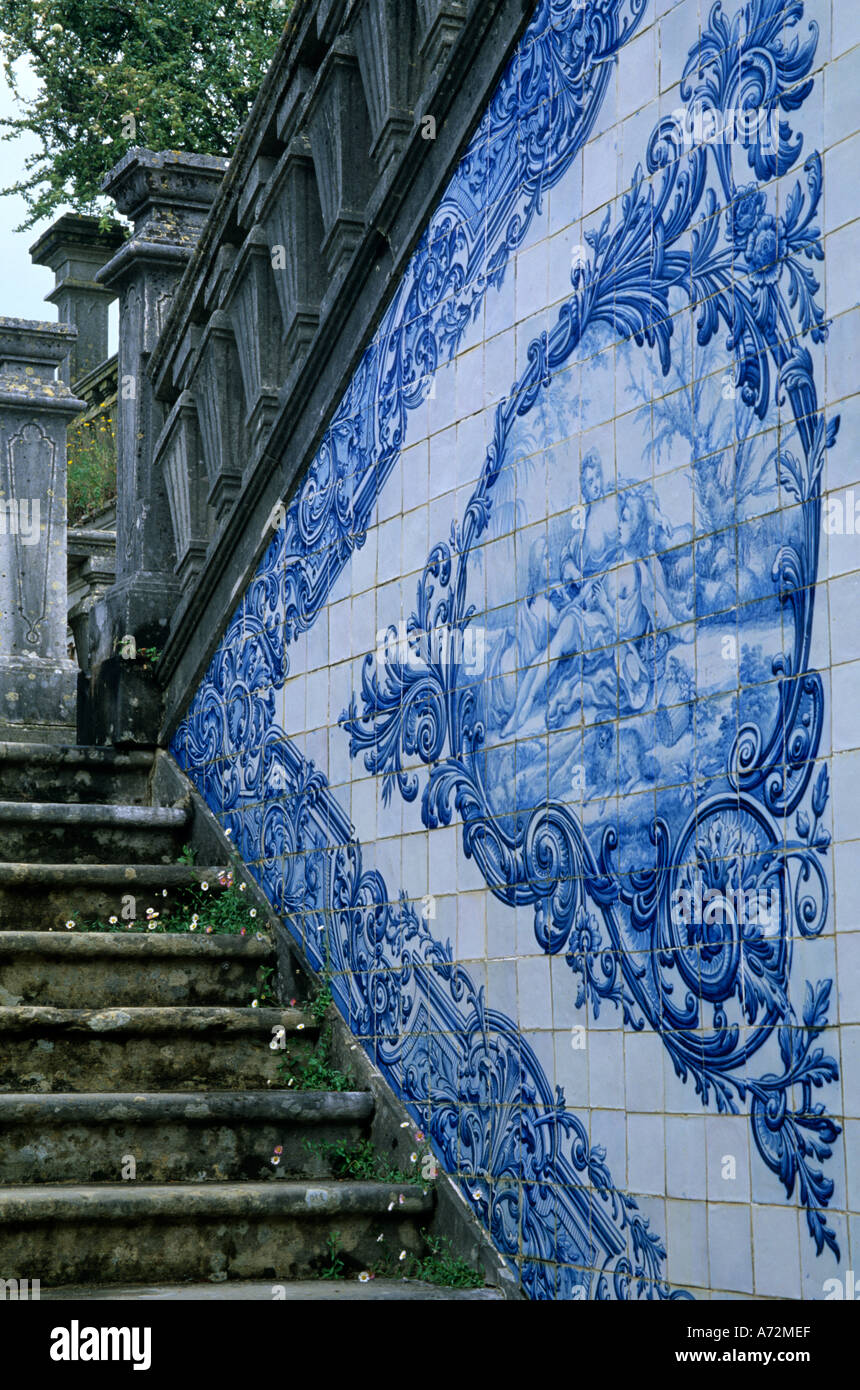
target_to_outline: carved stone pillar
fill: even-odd
[[[250,446],[245,452],[245,461],[249,463],[260,436],[266,431],[277,409],[278,392],[283,380],[282,326],[272,278],[273,274],[268,242],[263,227],[256,227],[249,235],[237,255],[224,291],[223,306],[230,318],[236,343],[246,402],[246,424]]]
[[[119,296],[117,525],[116,582],[104,601],[93,609],[90,627],[89,683],[80,735],[96,742],[121,741],[156,742],[160,721],[160,689],[147,675],[146,682],[127,654],[141,648],[162,648],[180,591],[169,499],[163,472],[155,458],[155,444],[164,423],[164,408],[154,397],[146,366],[169,312],[175,288],[196,242],[227,165],[226,160],[205,156],[134,149],[107,175],[103,187],[133,224],[132,234],[97,278]]]
[[[422,29],[421,54],[428,68],[432,70],[448,53],[458,37],[465,21],[467,10],[466,0],[417,0]]]
[[[348,264],[364,232],[366,203],[374,182],[375,172],[370,156],[371,135],[366,104],[357,60],[348,39],[338,38],[325,58],[310,96],[306,113],[308,133],[317,176],[325,234],[322,250],[330,277],[335,281]]]
[[[76,334],[74,327],[4,318],[0,320],[0,740],[75,742],[77,666],[68,658],[66,551],[66,431],[69,421],[86,407],[55,374],[73,346]]]
[[[197,413],[191,392],[185,390],[172,410],[156,448],[156,455],[161,465],[169,498],[175,550],[177,555],[176,572],[183,590],[187,589],[200,568],[208,545],[207,498],[208,487],[205,470],[200,459]]]
[[[118,222],[105,231],[97,218],[74,214],[64,214],[29,248],[32,263],[49,267],[55,273],[55,288],[44,298],[57,307],[59,322],[73,325],[77,330],[77,338],[68,357],[59,370],[61,378],[67,385],[72,384],[101,365],[108,357],[108,307],[116,295],[95,280],[95,276],[122,244],[125,235]]]
[[[417,17],[414,0],[357,0],[353,32],[370,118],[373,141],[370,151],[382,174],[401,151],[413,126],[413,94],[417,86],[416,41]]]
[[[268,234],[270,258],[281,314],[287,370],[302,356],[316,331],[325,284],[320,252],[323,236],[320,203],[310,146],[304,137],[296,137],[289,145],[271,178],[261,210],[261,220]]]
[[[201,448],[209,484],[208,500],[218,523],[229,512],[240,490],[242,478],[241,445],[244,399],[238,353],[228,314],[216,309],[203,332],[193,384],[199,425]]]

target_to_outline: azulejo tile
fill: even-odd
[[[848,711],[835,724],[842,751],[829,759],[830,683],[813,665],[816,584],[821,580],[822,481],[840,432],[837,412],[823,416],[826,328],[820,291],[822,163],[803,126],[816,54],[815,1],[757,0],[757,31],[745,34],[740,5],[699,18],[699,5],[651,6],[644,0],[543,0],[444,196],[172,746],[303,943],[312,963],[335,971],[337,1003],[532,1297],[667,1298],[700,1288],[718,1295],[815,1296],[814,1260],[828,1269],[844,1255],[840,1140],[833,952],[819,938],[831,929],[830,838],[859,819]],[[765,54],[784,131],[775,147],[753,137],[722,158],[719,142],[687,144],[671,114],[682,102],[707,101],[720,112],[746,98],[712,56],[737,47],[743,83],[754,81],[745,50]],[[616,55],[627,48],[630,72],[659,50],[663,118],[623,128],[643,145],[633,156],[609,105]],[[850,702],[851,669],[843,668],[831,698]],[[841,544],[838,574],[857,569],[851,544]],[[841,1056],[853,1059],[851,1026],[842,1028]],[[604,48],[584,50],[585,28]]]

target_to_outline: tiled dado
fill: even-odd
[[[855,522],[857,259],[850,251],[860,31],[830,0],[756,0],[706,12],[690,0],[542,0],[479,126],[173,741],[173,748],[315,965],[328,964],[344,1017],[417,1119],[530,1295],[539,1298],[824,1297],[859,1256],[860,931],[854,910],[858,872],[858,526]],[[684,137],[677,108],[708,110],[722,131],[734,110],[759,104],[763,122],[733,139]]]

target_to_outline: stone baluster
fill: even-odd
[[[403,148],[414,124],[413,106],[417,80],[416,8],[413,0],[357,0],[354,23],[354,40],[369,111],[373,141],[370,152],[383,174]]]
[[[375,170],[370,157],[371,134],[366,103],[358,64],[351,42],[342,35],[334,43],[327,54],[310,93],[306,112],[307,130],[316,171],[325,234],[322,250],[329,276],[335,283],[344,271],[364,233],[367,201],[375,181]]]
[[[417,0],[420,17],[422,34],[420,53],[429,71],[445,58],[458,37],[465,21],[467,10],[466,0]]]

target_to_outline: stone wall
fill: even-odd
[[[334,999],[529,1294],[535,1298],[824,1297],[859,1257],[860,935],[852,904],[858,859],[854,483],[858,282],[851,253],[860,24],[828,0],[754,0],[707,11],[688,0],[538,0],[522,34],[509,6],[456,4],[301,6],[176,295],[176,304],[149,367],[169,414],[158,452],[173,487],[177,574],[182,590],[165,656],[169,743],[316,970],[328,970]],[[449,129],[419,95],[461,67]],[[436,142],[409,168],[426,116],[437,116]],[[415,19],[415,34],[375,41],[395,17]],[[416,73],[381,60],[420,53]]]

